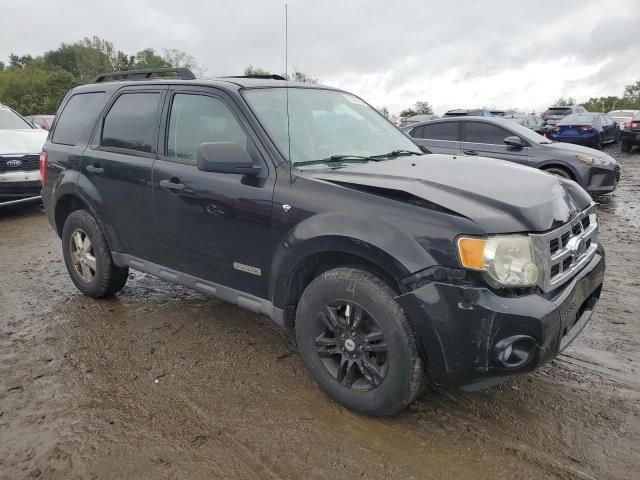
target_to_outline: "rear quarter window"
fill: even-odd
[[[82,136],[86,129],[93,126],[102,108],[105,101],[106,92],[91,92],[89,93],[80,93],[72,96],[65,106],[58,119],[52,138],[53,143],[73,146],[77,144]]]

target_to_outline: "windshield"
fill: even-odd
[[[7,108],[0,107],[0,129],[29,129],[33,128],[30,124],[19,115],[11,110]]]
[[[243,90],[243,95],[261,123],[271,136],[281,153],[295,165],[326,159],[328,164],[333,156],[365,157],[385,155],[390,152],[404,150],[421,154],[419,148],[375,110],[355,96],[343,92],[311,88],[263,88]],[[287,102],[289,109],[289,118],[287,118]]]
[[[608,112],[608,116],[609,115],[613,117],[623,117],[630,118],[634,115],[634,111],[630,110],[617,110],[619,111],[614,111]]]

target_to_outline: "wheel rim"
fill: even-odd
[[[84,282],[91,282],[95,276],[96,268],[96,260],[91,240],[83,230],[77,229],[71,234],[69,247],[71,262],[76,272]]]
[[[361,306],[351,301],[340,300],[329,304],[320,311],[316,318],[315,341],[315,349],[322,363],[330,375],[343,386],[354,390],[367,391],[377,387],[382,383],[389,369],[388,347],[383,334],[375,318]]]
[[[570,179],[570,177],[567,173],[562,170],[557,169],[553,168],[551,168],[547,170],[547,172],[553,175],[555,175],[566,179]]]

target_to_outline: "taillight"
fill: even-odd
[[[580,131],[585,132],[592,132],[594,129],[590,126],[583,126],[579,128]]]
[[[623,126],[624,129],[631,129],[632,127],[632,122],[625,122]]]
[[[46,151],[42,151],[40,155],[40,167],[41,185],[44,186],[46,185],[46,174],[47,170],[48,154]]]
[[[640,128],[640,122],[631,122],[631,128]]]
[[[559,126],[555,126],[553,129],[554,133],[560,133],[560,129],[561,130]]]

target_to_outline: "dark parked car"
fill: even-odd
[[[131,267],[266,315],[295,334],[302,361],[324,392],[343,405],[367,414],[384,415],[399,411],[417,396],[427,376],[434,383],[480,389],[517,373],[530,372],[560,353],[585,327],[599,298],[605,269],[604,251],[598,242],[596,208],[589,195],[574,182],[507,162],[448,155],[424,155],[413,142],[359,97],[332,88],[273,79],[235,78],[196,80],[189,70],[175,69],[181,78],[147,78],[157,71],[112,73],[98,77],[99,82],[74,88],[63,101],[44,153],[43,198],[50,223],[62,239],[62,253],[68,273],[79,290],[92,297],[111,296],[124,287]]]
[[[568,115],[573,114],[589,113],[584,107],[580,106],[551,106],[541,115],[547,125],[552,126],[556,125],[558,122]]]
[[[537,133],[541,135],[545,136],[549,135],[551,131],[551,127],[546,126],[544,120],[540,117],[535,115],[519,114],[509,116],[505,116],[504,118],[512,121],[532,130]]]
[[[621,150],[627,152],[631,150],[632,146],[640,146],[640,112],[634,115],[632,120],[624,123],[623,128],[621,132]]]
[[[575,181],[592,194],[609,193],[615,189],[620,175],[620,166],[611,156],[590,148],[554,142],[510,120],[494,118],[469,117],[462,119],[443,119],[412,126],[405,129],[415,142],[434,153],[441,153],[496,158],[531,166]]]
[[[551,132],[551,139],[556,141],[584,145],[601,150],[605,143],[617,143],[620,136],[620,130],[618,124],[606,114],[600,113],[586,113],[582,114],[572,114],[565,117],[554,126]]]

